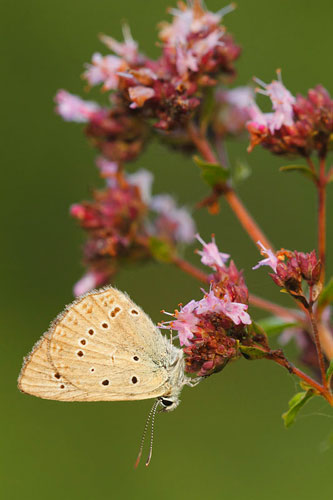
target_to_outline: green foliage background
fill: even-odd
[[[15,386],[22,359],[52,319],[72,298],[71,287],[83,271],[80,265],[82,233],[68,215],[68,205],[89,196],[90,188],[100,183],[93,162],[94,154],[77,125],[63,123],[53,112],[53,97],[57,89],[63,87],[74,93],[82,93],[84,84],[80,79],[83,64],[95,50],[104,50],[95,36],[101,31],[119,37],[121,20],[127,19],[143,50],[153,56],[158,54],[155,26],[165,15],[169,1],[107,0],[35,0],[15,2],[2,0],[2,118],[1,122],[2,190],[2,240],[0,248],[2,265],[1,338],[0,489],[3,500],[33,499],[85,499],[222,498],[269,500],[298,499],[328,498],[332,493],[333,450],[319,451],[333,429],[332,412],[324,402],[311,401],[296,424],[286,432],[280,416],[295,391],[295,381],[280,368],[265,361],[252,362],[240,361],[193,389],[185,388],[182,395],[183,403],[174,413],[158,418],[153,460],[150,469],[132,467],[150,402],[120,403],[60,403],[41,400],[20,394]],[[244,49],[239,65],[238,84],[248,84],[253,74],[269,82],[280,66],[285,84],[293,93],[302,92],[319,82],[332,91],[331,33],[333,8],[330,0],[311,2],[307,0],[238,0],[238,9],[224,20]],[[276,246],[307,251],[313,249],[315,234],[315,195],[309,182],[296,174],[280,174],[277,168],[287,162],[258,149],[247,159],[254,170],[252,177],[240,187],[240,194]],[[177,304],[200,296],[199,284],[164,263],[123,270],[117,280],[117,287],[125,290],[157,321],[161,320],[160,309],[172,310]],[[204,212],[196,213],[196,220],[202,236],[208,238],[213,231],[223,251],[231,253],[238,265],[243,268],[252,292],[285,303],[289,299],[280,295],[263,269],[253,273],[250,267],[259,259],[255,247],[242,232],[229,208],[224,203],[220,215],[214,218]],[[155,191],[172,191],[181,202],[190,204],[206,192],[198,171],[189,159],[153,144],[137,164],[156,173]],[[248,158],[244,141],[230,146],[230,158]],[[328,256],[332,254],[333,234],[330,222],[328,228]],[[208,0],[209,8],[216,11],[222,6],[218,0]],[[189,250],[187,257],[198,264],[198,258]],[[328,214],[333,213],[330,200]]]

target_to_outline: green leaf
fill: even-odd
[[[330,280],[323,290],[319,296],[318,301],[318,305],[320,306],[324,306],[328,304],[329,303],[333,302],[333,278],[330,279]]]
[[[330,364],[326,372],[326,378],[329,383],[333,375],[333,359],[331,359]]]
[[[255,360],[264,358],[267,354],[268,353],[259,347],[253,346],[247,346],[239,344],[239,349],[245,358],[249,360]]]
[[[217,185],[223,185],[230,177],[230,171],[222,166],[218,164],[206,162],[197,156],[194,156],[193,159],[196,164],[201,168],[201,177],[209,186],[214,187]]]
[[[155,259],[159,261],[166,262],[170,262],[172,258],[173,254],[173,250],[171,246],[167,243],[166,242],[155,237],[151,237],[149,240],[149,247],[152,254]]]
[[[294,321],[287,321],[283,319],[279,318],[275,316],[271,316],[271,317],[264,318],[260,320],[257,322],[260,327],[265,331],[267,335],[273,335],[282,333],[285,329],[297,326],[298,323]]]
[[[279,171],[284,172],[298,172],[304,175],[314,181],[317,181],[317,175],[308,167],[304,165],[288,165],[286,166],[280,167]]]
[[[257,322],[251,321],[253,322],[249,325],[247,327],[248,332],[253,335],[261,335],[265,336],[266,332],[265,331],[259,323]]]
[[[249,178],[252,173],[252,170],[248,163],[242,160],[237,160],[235,165],[232,170],[232,178],[234,183],[236,184],[241,182]]]
[[[289,408],[286,412],[282,414],[282,416],[284,423],[287,428],[293,424],[298,413],[301,409],[307,402],[310,398],[314,396],[314,392],[311,390],[308,391],[300,392],[294,395],[292,399],[288,403]]]

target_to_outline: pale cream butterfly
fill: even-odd
[[[105,287],[80,297],[71,304],[55,319],[50,328],[35,345],[31,353],[25,359],[18,381],[20,391],[42,398],[63,401],[108,401],[141,400],[151,398],[157,398],[149,414],[140,448],[137,464],[140,459],[145,435],[150,419],[152,423],[151,446],[146,465],[150,464],[154,419],[158,406],[165,411],[173,410],[180,403],[179,396],[184,385],[194,386],[196,382],[186,377],[184,371],[185,366],[182,348],[175,347],[170,340],[163,336],[145,312],[135,304],[127,295],[112,287]]]

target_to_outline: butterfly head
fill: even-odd
[[[173,395],[175,396],[162,397],[158,398],[159,401],[163,411],[167,412],[172,411],[179,405],[180,401],[178,397],[178,395]]]

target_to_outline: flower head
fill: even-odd
[[[259,241],[258,243],[262,249],[262,253],[269,257],[259,262],[253,269],[256,269],[263,265],[268,265],[273,269],[274,273],[269,274],[276,284],[302,303],[306,307],[313,304],[317,300],[321,289],[320,281],[321,263],[318,259],[314,250],[310,253],[305,253],[294,251],[290,251],[282,249],[274,254],[270,249],[266,249]],[[308,296],[303,289],[303,281],[305,281],[309,290]]]
[[[263,113],[254,102],[250,109],[250,120],[247,125],[251,137],[250,152],[256,145],[261,144],[275,154],[294,154],[309,157],[314,150],[321,154],[333,147],[333,138],[332,134],[333,124],[333,101],[327,91],[321,85],[309,90],[307,98],[299,95],[295,98],[282,84],[280,74],[278,71],[278,81],[273,81],[270,85],[257,80],[264,88],[256,91],[270,97],[272,102],[273,112],[269,113]]]
[[[159,326],[177,331],[181,344],[184,348],[186,371],[201,376],[207,376],[222,369],[230,359],[236,359],[239,355],[238,343],[246,342],[251,346],[252,339],[250,331],[247,326],[251,324],[251,318],[247,311],[248,307],[248,291],[242,274],[231,260],[230,265],[217,268],[212,277],[209,293],[202,290],[204,294],[200,301],[192,300],[185,306],[171,314],[174,319]]]
[[[215,242],[215,238],[213,235],[211,243],[207,243],[201,238],[199,234],[196,234],[196,237],[203,246],[203,251],[196,251],[201,257],[201,262],[206,265],[216,270],[218,268],[223,268],[225,264],[230,257],[230,255],[225,253],[220,252]]]

